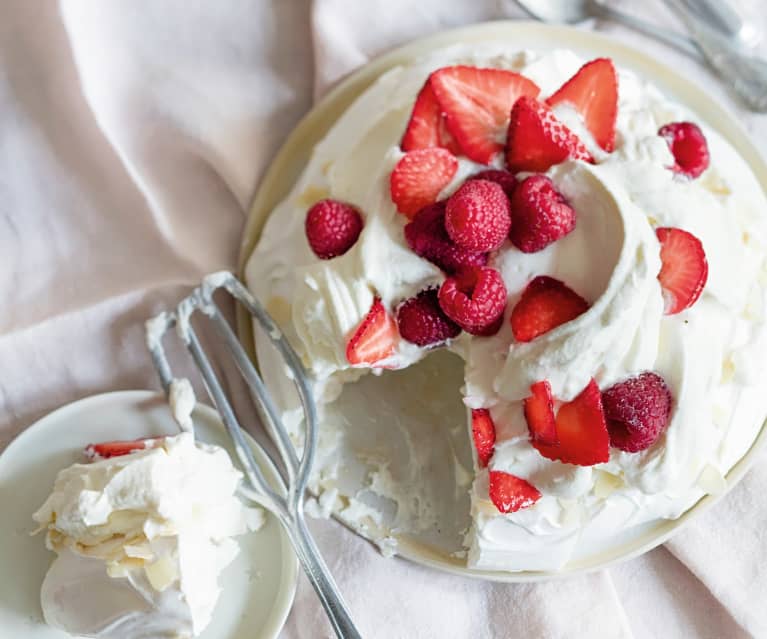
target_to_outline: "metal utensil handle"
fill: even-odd
[[[737,12],[723,0],[683,0],[688,10],[695,13],[722,34],[732,38],[738,37],[742,30],[744,25],[743,21]]]
[[[751,110],[759,112],[767,112],[767,62],[751,56],[745,56],[729,48],[706,45],[704,49],[710,64],[719,72],[725,82],[733,88]]]
[[[595,15],[615,21],[660,41],[700,61],[706,61],[700,48],[694,41],[680,33],[660,27],[622,11],[614,9],[600,0],[588,0],[588,4]]]
[[[696,15],[688,11],[684,5],[675,0],[666,0],[666,4],[676,11],[685,23],[704,54],[707,61],[720,75],[723,81],[737,93],[750,109],[759,112],[767,112],[767,61],[740,51],[731,40],[724,36]]]
[[[285,526],[300,562],[323,607],[336,635],[340,639],[363,639],[355,625],[338,587],[334,580],[301,516],[294,520],[294,526]]]

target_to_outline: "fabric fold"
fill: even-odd
[[[422,36],[483,20],[524,17],[512,0],[365,0],[225,0],[211,4],[172,0],[160,3],[6,0],[0,9],[0,253],[3,259],[0,294],[5,302],[0,322],[0,450],[30,422],[63,404],[99,391],[158,386],[144,344],[143,321],[158,310],[172,307],[204,273],[236,265],[245,215],[260,179],[280,145],[313,102],[340,79],[379,54]],[[332,521],[312,521],[312,528],[366,639],[501,639],[522,636],[538,639],[767,637],[765,557],[767,538],[762,532],[767,474],[763,452],[754,468],[724,500],[690,523],[662,549],[599,573],[542,583],[499,584],[441,573],[398,559],[384,559],[369,543]],[[599,21],[595,28],[654,54],[726,102],[728,94],[709,71],[670,49],[613,23]],[[317,598],[302,576],[295,604],[281,638],[306,639],[332,636]],[[646,5],[620,0],[613,4],[653,20],[673,23],[659,0]],[[767,143],[767,121],[727,102],[758,143]],[[232,367],[222,371],[240,407],[250,405]],[[181,374],[192,370],[180,347],[171,347],[171,356]],[[739,0],[739,6],[758,8],[757,0]]]

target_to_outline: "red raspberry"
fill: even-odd
[[[321,259],[329,259],[344,254],[355,244],[363,228],[363,220],[358,210],[349,204],[330,199],[326,199],[318,202],[309,209],[305,222],[305,230],[309,244],[315,254]]]
[[[439,290],[439,303],[445,314],[467,332],[474,335],[487,336],[497,333],[501,325],[507,301],[507,291],[500,273],[494,269],[487,267],[475,267],[465,269],[453,277],[448,277]]]
[[[673,401],[671,393],[662,377],[652,372],[645,372],[637,376],[622,381],[602,392],[602,399],[611,445],[627,452],[637,452],[647,449],[657,440],[668,425]]]
[[[448,234],[456,244],[470,250],[486,252],[497,249],[507,236],[511,225],[508,198],[499,184],[485,180],[468,180],[447,200],[445,223]]]
[[[512,226],[510,236],[512,243],[523,252],[530,253],[538,252],[550,244],[571,232],[575,228],[576,220],[575,212],[568,204],[564,198],[555,188],[551,180],[543,175],[533,175],[522,181],[515,190],[511,200]]]
[[[658,134],[666,140],[674,156],[676,164],[672,167],[675,172],[681,173],[691,178],[698,178],[709,166],[710,156],[705,136],[697,125],[691,122],[674,122],[665,125],[659,129]]]
[[[410,248],[418,255],[436,265],[448,274],[452,274],[465,267],[474,266],[484,266],[487,262],[487,253],[472,251],[456,246],[450,239],[445,228],[445,202],[443,201],[428,206],[420,210],[409,224],[404,229],[405,238]]]
[[[489,169],[480,172],[467,179],[472,180],[484,180],[496,183],[500,185],[509,199],[512,197],[515,188],[517,184],[517,180],[513,173],[503,170]]]
[[[399,332],[402,338],[419,346],[426,346],[443,342],[458,335],[461,331],[460,327],[448,318],[440,308],[437,289],[425,289],[401,304],[397,311],[397,321]]]

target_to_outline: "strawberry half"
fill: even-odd
[[[607,152],[614,151],[616,121],[618,108],[618,77],[612,61],[607,58],[598,58],[583,65],[575,75],[546,100],[547,104],[552,107],[565,103],[570,104],[583,118],[586,127],[591,133],[598,145]]]
[[[525,480],[512,474],[501,471],[489,471],[489,495],[492,502],[501,513],[511,513],[530,506],[539,500],[542,495],[534,486]]]
[[[662,287],[665,306],[664,312],[668,315],[676,314],[692,306],[699,298],[707,282],[708,266],[704,250],[701,241],[690,233],[679,228],[665,227],[656,229],[656,234],[661,245],[660,254],[662,265],[658,278]]]
[[[522,96],[537,97],[541,90],[536,84],[522,75],[506,70],[458,65],[440,69],[431,74],[430,81],[435,96],[445,116],[448,129],[456,139],[462,151],[470,159],[481,164],[490,164],[495,155],[503,151],[502,139],[512,105]]]
[[[556,429],[553,398],[549,382],[544,380],[537,382],[531,386],[532,396],[524,399],[524,412],[532,442],[548,445],[557,445],[559,442]]]
[[[399,337],[395,320],[387,313],[380,299],[376,297],[370,309],[347,344],[346,355],[348,362],[353,366],[373,366],[393,355],[396,349],[396,344]]]
[[[556,118],[550,108],[529,97],[520,97],[512,108],[507,136],[506,157],[507,167],[513,172],[527,171],[534,172],[545,172],[552,166],[571,158],[594,163],[593,157],[578,137]]]
[[[579,316],[589,308],[588,302],[559,280],[548,276],[538,276],[530,282],[512,311],[510,318],[513,335],[518,342],[528,342]]]
[[[496,440],[496,435],[495,426],[488,409],[472,409],[472,434],[480,467],[486,467],[493,454]]]
[[[458,161],[449,151],[439,148],[425,148],[406,153],[395,166],[390,176],[390,190],[391,198],[397,207],[398,211],[412,219],[418,211],[436,201],[441,191],[450,183],[458,168]]]
[[[460,154],[460,148],[447,127],[446,119],[432,89],[430,80],[427,80],[418,95],[415,103],[405,132],[400,145],[404,152],[426,148],[435,147],[444,148],[456,155]]]
[[[85,448],[84,452],[87,458],[92,461],[127,455],[136,451],[151,448],[158,442],[162,441],[165,437],[152,437],[148,438],[141,438],[134,440],[115,441],[103,442],[89,445]]]
[[[576,465],[587,466],[609,461],[609,437],[602,402],[601,394],[596,382],[592,379],[583,391],[573,400],[561,406],[555,418],[556,429],[559,445],[551,445],[532,441],[532,445],[546,458]]]

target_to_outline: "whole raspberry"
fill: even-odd
[[[674,122],[665,125],[659,129],[658,134],[666,140],[673,155],[676,163],[672,170],[692,178],[696,178],[702,174],[709,165],[710,157],[706,139],[700,128],[692,122]]]
[[[432,288],[424,290],[401,304],[397,311],[397,321],[399,332],[402,338],[419,346],[426,346],[441,343],[448,339],[456,337],[461,331],[460,327],[446,316],[439,305],[437,289]]]
[[[476,174],[467,179],[472,180],[484,180],[496,183],[500,185],[509,199],[512,197],[515,188],[517,184],[517,180],[513,173],[503,170],[491,169],[487,169]]]
[[[439,291],[439,304],[447,316],[470,334],[483,336],[494,335],[500,329],[507,301],[507,291],[500,273],[494,269],[487,267],[474,267],[465,269],[454,276],[446,279]]]
[[[428,206],[420,210],[404,230],[406,240],[410,248],[418,255],[436,265],[448,274],[452,274],[465,267],[472,266],[484,266],[487,262],[487,254],[469,250],[456,246],[449,237],[445,228],[445,202],[443,201]]]
[[[458,245],[470,250],[486,252],[497,249],[508,234],[511,223],[508,198],[499,184],[485,180],[468,180],[447,200],[445,223],[448,235]]]
[[[615,384],[602,393],[602,399],[611,445],[627,452],[637,452],[647,449],[657,440],[668,425],[673,401],[671,393],[662,377],[652,372],[646,372]]]
[[[543,175],[532,175],[521,182],[515,190],[511,200],[512,225],[510,235],[511,242],[524,253],[538,252],[550,244],[571,232],[575,228],[576,220],[575,212],[555,188],[551,180]]]
[[[363,220],[358,210],[349,204],[331,199],[325,199],[314,204],[307,213],[305,224],[305,231],[310,246],[315,254],[321,259],[329,259],[344,254],[355,244],[363,228]]]

